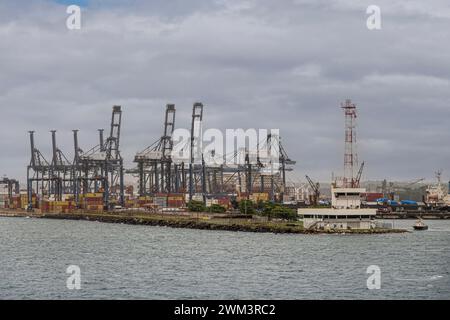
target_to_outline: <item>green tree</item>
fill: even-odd
[[[262,215],[267,216],[270,218],[272,215],[273,209],[277,206],[272,202],[267,201],[267,202],[264,203],[264,207],[262,213]]]
[[[239,203],[239,209],[242,214],[254,214],[255,212],[255,208],[254,203],[250,200],[241,200]]]
[[[279,205],[278,205],[274,207],[271,212],[271,216],[275,217],[276,218],[288,220],[297,220],[297,213],[292,209]]]
[[[193,200],[188,203],[188,207],[189,211],[196,212],[204,212],[205,210],[205,205],[200,201]]]
[[[290,220],[295,220],[297,219],[297,215],[295,210],[286,207],[280,204],[273,203],[273,202],[268,201],[266,202],[258,202],[257,207],[257,212],[259,215],[266,216],[270,219],[272,218],[276,218]]]

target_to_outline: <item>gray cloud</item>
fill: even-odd
[[[338,104],[350,96],[359,106],[358,151],[366,163],[365,179],[410,179],[424,177],[431,179],[435,170],[442,167],[450,175],[450,54],[450,11],[445,1],[377,1],[382,10],[382,31],[368,31],[365,10],[372,1],[191,1],[134,1],[125,6],[118,1],[92,1],[82,12],[82,31],[70,31],[65,28],[65,5],[43,1],[2,1],[0,6],[0,103],[2,115],[0,173],[23,178],[29,157],[27,130],[36,130],[38,147],[49,154],[51,129],[58,129],[58,142],[68,155],[72,155],[71,129],[80,129],[81,146],[86,150],[97,142],[96,128],[108,127],[111,105],[120,103],[124,108],[123,153],[130,168],[134,153],[150,144],[161,135],[164,106],[171,101],[177,105],[177,126],[188,128],[192,103],[199,100],[205,103],[205,126],[221,128],[280,128],[286,150],[299,163],[291,179],[295,180],[307,173],[316,179],[329,180],[332,171],[339,173],[343,165],[343,115]]]

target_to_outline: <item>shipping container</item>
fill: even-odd
[[[377,200],[378,199],[383,198],[383,193],[380,193],[370,192],[368,193],[361,193],[361,195],[362,199],[368,202],[376,202]]]
[[[267,193],[252,193],[249,198],[254,202],[264,201],[268,201],[269,199],[269,194]]]
[[[182,199],[176,200],[172,200],[168,199],[167,203],[167,207],[172,208],[176,208],[185,207],[185,201]]]
[[[154,196],[153,199],[153,203],[158,206],[161,207],[167,207],[167,196]]]
[[[103,193],[87,193],[83,196],[86,198],[103,198]]]
[[[195,201],[203,201],[203,195],[201,194],[195,194],[192,196],[192,200]],[[185,201],[189,201],[189,195],[187,195],[187,200]]]

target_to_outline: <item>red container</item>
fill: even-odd
[[[166,193],[157,193],[153,195],[156,197],[166,197],[169,195]]]
[[[368,202],[375,202],[377,199],[382,198],[383,198],[383,193],[363,193],[361,195],[364,200]]]
[[[168,200],[167,205],[169,205],[167,206],[171,208],[175,208],[184,207],[185,206],[185,202],[182,200]]]

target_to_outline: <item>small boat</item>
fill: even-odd
[[[416,230],[427,230],[428,228],[428,226],[424,223],[422,219],[420,219],[414,224],[413,228]]]

